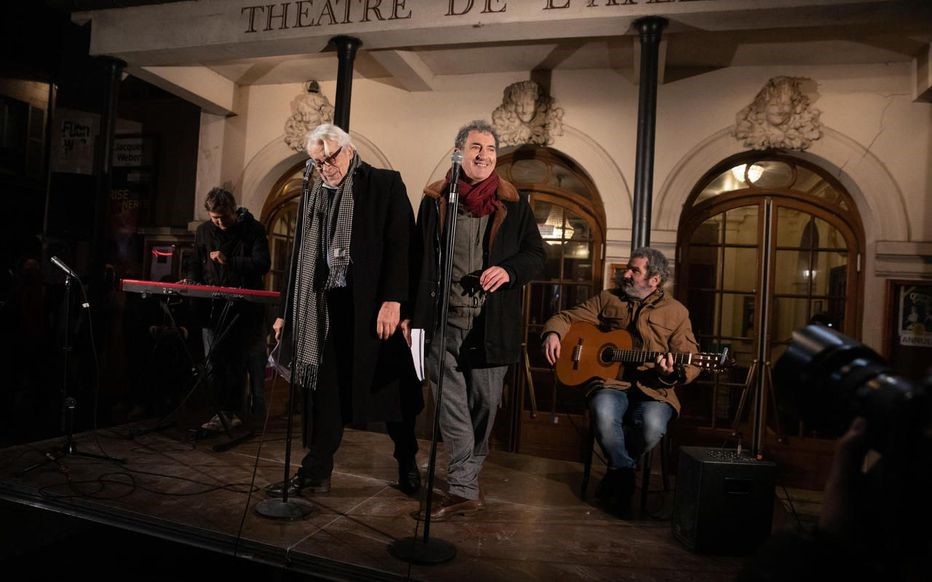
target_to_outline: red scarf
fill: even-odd
[[[479,217],[489,215],[499,208],[501,204],[497,199],[496,193],[500,183],[498,176],[494,171],[488,178],[474,185],[470,184],[464,180],[461,172],[458,181],[458,191],[460,195],[460,200],[464,207],[473,215]],[[447,192],[450,182],[451,172],[448,172],[441,192]]]

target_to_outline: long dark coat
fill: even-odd
[[[496,194],[501,205],[489,218],[483,240],[483,269],[493,266],[500,266],[508,272],[511,281],[489,295],[483,307],[480,321],[482,337],[482,363],[491,366],[512,364],[518,361],[522,342],[522,287],[543,271],[545,253],[535,218],[525,195],[521,195],[511,183],[502,179]],[[426,188],[418,213],[419,243],[423,249],[412,326],[426,330],[429,340],[439,322],[438,314],[440,279],[441,227],[444,223],[447,203],[446,192],[441,192],[444,182],[436,182]]]
[[[343,319],[337,317],[330,322],[331,326],[347,325],[352,318],[354,337],[352,380],[352,418],[345,421],[358,424],[375,421],[401,421],[403,407],[417,414],[423,406],[420,384],[415,375],[409,349],[400,333],[383,342],[376,335],[376,320],[383,301],[396,301],[402,303],[402,312],[410,299],[411,241],[414,235],[414,217],[404,184],[398,172],[374,168],[360,161],[353,178],[354,209],[350,251],[352,261],[349,281],[352,288],[354,311]],[[290,271],[288,289],[283,302],[283,317],[289,322],[297,256],[295,251]],[[304,216],[306,200],[302,199],[298,216]],[[299,249],[301,242],[299,232],[295,239],[294,249]]]

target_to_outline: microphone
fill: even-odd
[[[452,171],[451,174],[451,184],[456,184],[458,180],[461,170],[461,166],[463,159],[463,153],[458,149],[454,149],[454,150],[451,156]]]
[[[80,279],[79,278],[76,272],[60,259],[56,256],[52,256],[50,260],[55,265],[63,271],[69,276],[76,279]]]
[[[463,155],[461,151],[455,148],[451,157],[451,177],[448,195],[448,199],[451,204],[455,204],[458,197],[458,181],[461,170],[461,164],[463,159]]]
[[[313,170],[315,166],[314,158],[310,158],[306,161],[302,187],[303,196],[307,196],[309,192],[310,182],[310,177]]]

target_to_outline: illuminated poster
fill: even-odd
[[[92,175],[94,171],[95,142],[98,134],[99,122],[99,115],[60,108],[56,113],[56,127],[53,135],[52,172]]]
[[[906,346],[932,346],[932,286],[928,285],[903,286],[900,291],[898,317],[898,335],[900,344]]]

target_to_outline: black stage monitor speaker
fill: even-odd
[[[776,465],[769,461],[759,461],[752,457],[737,454],[734,450],[699,447],[682,447],[680,451],[672,521],[673,536],[690,550],[703,553],[746,554],[754,551],[771,533],[776,469]]]

